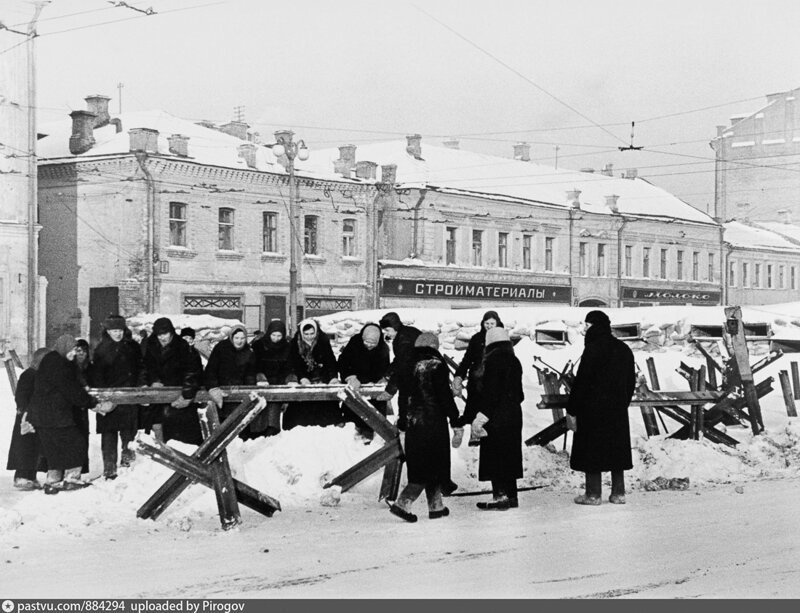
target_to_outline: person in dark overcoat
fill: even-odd
[[[243,325],[235,325],[231,330],[228,338],[220,341],[215,345],[210,354],[204,372],[204,384],[218,408],[220,422],[224,421],[238,406],[239,402],[225,402],[220,386],[254,386],[256,382],[256,365],[254,353],[247,341],[247,331]]]
[[[76,366],[73,361],[76,339],[66,334],[59,337],[54,344],[54,349],[44,356],[35,376],[33,393],[29,406],[29,418],[39,437],[48,468],[47,479],[44,488],[46,495],[83,488],[90,483],[81,480],[81,468],[86,456],[86,439],[76,420],[75,408],[80,407],[92,408],[106,414],[111,408],[111,402],[98,403],[80,382]]]
[[[624,471],[632,468],[632,460],[628,408],[635,389],[636,377],[633,353],[626,344],[613,336],[609,317],[601,311],[590,311],[586,317],[585,346],[574,382],[571,387],[567,408],[569,424],[574,431],[570,463],[572,469],[586,473],[585,493],[575,498],[577,504],[599,505],[601,501],[601,472],[610,471],[612,479],[610,502],[620,504],[625,502]]]
[[[95,349],[90,375],[93,386],[99,388],[136,387],[144,385],[145,380],[142,353],[139,344],[133,340],[124,318],[119,315],[110,315],[104,322],[100,342]],[[106,479],[113,479],[117,477],[118,445],[122,447],[120,466],[129,467],[135,458],[135,452],[127,447],[135,437],[139,422],[139,405],[133,404],[117,405],[108,415],[98,415],[96,419],[96,430],[101,436],[101,448],[104,468],[103,474]]]
[[[290,373],[287,378],[287,383],[298,383],[305,385],[339,383],[335,357],[328,337],[320,330],[317,322],[312,319],[306,319],[300,322],[289,349],[289,367]],[[343,418],[338,401],[306,401],[290,403],[283,417],[283,429],[288,430],[296,426],[327,426],[343,423]]]
[[[360,332],[352,337],[342,351],[338,359],[338,367],[341,380],[347,383],[357,392],[363,383],[380,383],[386,381],[390,362],[390,353],[379,326],[374,323],[366,323]],[[344,403],[342,409],[347,420],[355,423],[358,435],[368,442],[372,440],[375,432],[365,423],[363,419],[353,413]],[[371,404],[383,415],[387,415],[387,401],[371,400]]]
[[[485,348],[483,372],[481,379],[481,394],[487,401],[482,403],[481,408],[472,423],[472,432],[485,433],[480,439],[480,456],[478,477],[479,481],[491,481],[493,501],[477,503],[478,508],[485,510],[502,510],[518,507],[517,480],[522,477],[522,402],[524,398],[522,383],[522,367],[514,352],[507,330],[498,326],[488,330],[485,335]]]
[[[403,448],[406,462],[408,483],[390,508],[391,513],[409,522],[416,522],[417,516],[410,512],[411,504],[425,491],[428,504],[429,518],[434,519],[449,515],[449,510],[442,503],[442,488],[450,479],[450,435],[448,423],[454,428],[454,439],[464,433],[458,425],[459,412],[451,392],[449,370],[438,349],[439,343],[436,335],[426,332],[419,335],[415,341],[414,360],[411,372],[411,386],[405,421],[397,426],[404,434]]]
[[[471,423],[482,407],[482,402],[480,398],[481,381],[484,370],[483,362],[487,331],[495,327],[505,327],[496,311],[487,311],[483,316],[479,330],[471,337],[466,351],[454,375],[452,386],[454,395],[461,396],[463,380],[467,379],[467,396],[464,413],[462,419],[464,424]],[[473,441],[477,444],[477,440]]]
[[[33,392],[36,372],[44,356],[52,350],[43,347],[36,350],[33,354],[29,368],[23,371],[18,380],[15,392],[16,415],[10,441],[7,465],[7,470],[15,470],[13,488],[24,491],[29,491],[41,488],[36,476],[37,471],[44,469],[40,466],[41,454],[39,438],[28,419],[28,411]]]
[[[251,343],[256,362],[256,377],[258,385],[285,385],[289,374],[288,356],[290,343],[286,333],[286,327],[283,321],[275,319],[270,321],[264,334],[258,339]],[[267,402],[267,407],[253,420],[248,428],[243,433],[245,438],[255,438],[259,436],[270,436],[278,434],[281,430],[281,415],[289,403],[276,402]]]
[[[87,387],[93,386],[90,376],[90,370],[92,363],[89,344],[85,339],[77,338],[73,359],[78,377],[82,386]],[[87,407],[75,407],[75,419],[85,439],[85,447],[86,451],[82,468],[82,474],[89,473],[89,454],[90,422]]]
[[[167,386],[176,386],[181,388],[181,396],[169,404],[160,404],[143,407],[141,427],[148,431],[152,429],[155,436],[165,441],[174,439],[191,444],[201,444],[202,438],[199,423],[192,401],[200,386],[202,378],[202,362],[199,354],[190,347],[188,343],[176,334],[172,320],[163,316],[154,322],[152,332],[148,338],[144,356],[145,382],[152,387]]]
[[[411,383],[411,372],[413,368],[415,354],[414,349],[414,343],[421,332],[418,328],[403,324],[397,312],[389,312],[384,315],[378,323],[387,340],[391,341],[393,359],[389,368],[389,375],[386,387],[387,394],[398,394],[398,415],[401,420],[405,414],[406,406],[410,393]]]

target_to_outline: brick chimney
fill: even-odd
[[[371,180],[376,180],[376,175],[377,163],[370,161],[357,161],[355,171],[356,177]]]
[[[600,172],[600,174],[606,176],[613,177],[613,164],[611,163],[607,163]]]
[[[630,168],[625,170],[624,178],[629,179],[636,179],[638,176],[638,170],[635,168]]]
[[[443,141],[443,145],[447,148],[452,149],[456,149],[456,150],[460,149],[460,143],[459,139],[452,137]]]
[[[339,146],[339,159],[334,160],[334,172],[341,175],[346,178],[350,178],[350,174],[351,170],[356,168],[356,145],[350,144]]]
[[[381,182],[387,185],[393,185],[396,183],[397,165],[393,164],[381,165]]]
[[[158,153],[158,139],[159,131],[148,128],[133,128],[128,131],[130,138],[130,151],[135,152]]]
[[[421,135],[416,134],[406,136],[407,142],[406,152],[418,159],[422,159],[421,150]]]
[[[784,224],[792,224],[791,215],[791,211],[788,209],[781,209],[777,211],[780,222]]]
[[[243,158],[249,168],[256,168],[256,144],[249,142],[247,143],[243,143],[238,146],[238,151],[239,157]]]
[[[608,208],[614,213],[619,213],[618,204],[617,204],[619,197],[618,195],[612,195],[614,194],[605,196],[605,203]]]
[[[89,150],[96,142],[93,136],[93,128],[96,115],[89,111],[80,110],[69,113],[72,120],[72,133],[69,140],[69,148],[71,153],[75,155],[79,155]]]
[[[736,221],[746,223],[750,221],[749,217],[750,211],[750,203],[746,202],[740,202],[736,204],[737,213],[736,214]]]
[[[178,134],[174,134],[168,137],[169,148],[169,152],[178,156],[184,157],[188,157],[188,145],[189,137]]]
[[[581,190],[573,189],[566,192],[567,201],[572,209],[580,209],[580,202],[579,197],[581,193]]]
[[[514,159],[519,161],[530,162],[530,145],[525,142],[520,142],[513,145]]]
[[[233,136],[242,140],[248,140],[247,131],[250,126],[246,123],[238,121],[232,121],[218,127],[218,130],[229,135]]]
[[[85,97],[85,100],[87,104],[87,110],[96,115],[94,122],[94,128],[102,127],[109,124],[110,118],[108,107],[110,99],[109,97],[101,95],[93,95]]]

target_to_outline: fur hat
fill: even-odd
[[[161,334],[169,333],[175,334],[175,330],[174,326],[172,322],[168,317],[162,317],[155,320],[152,327],[152,334],[157,336]]]
[[[67,334],[63,334],[54,342],[53,350],[59,353],[62,357],[66,357],[68,353],[74,349],[76,345],[76,340],[74,336]]]
[[[486,337],[485,341],[486,347],[494,343],[509,341],[509,336],[508,331],[504,328],[498,327],[489,329],[486,333]]]
[[[192,328],[187,326],[181,329],[180,336],[181,338],[188,337],[194,339],[196,336],[196,331]]]
[[[119,315],[111,315],[104,321],[103,325],[106,330],[122,330],[126,329],[126,323],[125,318]]]
[[[610,327],[611,323],[609,318],[604,312],[597,310],[593,310],[588,313],[585,318],[585,321],[593,325],[598,325],[604,327]]]
[[[414,346],[417,347],[429,347],[435,349],[439,349],[439,342],[438,337],[434,334],[427,332],[423,332],[416,338]]]

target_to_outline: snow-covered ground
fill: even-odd
[[[756,382],[773,375],[775,390],[760,401],[767,431],[754,438],[747,427],[729,427],[727,433],[741,442],[736,450],[702,441],[673,441],[663,435],[647,440],[638,409],[631,409],[635,469],[627,473],[628,504],[581,507],[570,502],[582,486],[582,475],[571,472],[563,438],[547,448],[531,447],[524,450],[525,477],[519,485],[543,487],[521,493],[520,509],[488,513],[475,510],[476,496],[450,497],[451,517],[428,521],[423,498],[415,504],[421,521],[409,525],[390,515],[377,498],[381,477],[377,473],[346,493],[322,489],[324,483],[379,447],[379,440],[367,446],[356,440],[352,424],[343,428],[299,428],[268,439],[233,443],[227,448],[235,477],[281,500],[283,511],[268,519],[242,507],[244,524],[231,532],[220,531],[213,492],[198,485],[190,487],[157,521],[136,519],[136,511],[171,471],[143,457],[113,481],[96,480],[90,489],[51,496],[14,491],[8,470],[0,478],[0,591],[6,597],[565,597],[692,597],[800,597],[796,511],[800,502],[800,421],[787,417],[777,374],[800,356],[789,353],[756,375]],[[583,341],[576,329],[588,309],[562,308],[497,309],[506,326],[522,339],[514,348],[525,369],[525,439],[552,422],[550,412],[535,409],[542,390],[531,365],[535,355],[557,368],[581,355]],[[685,339],[691,325],[723,323],[723,309],[715,307],[659,307],[642,309],[605,309],[615,324],[639,323],[648,342],[635,343],[638,366],[647,373],[645,359],[654,357],[664,390],[688,390],[688,383],[674,371],[681,361],[695,367],[706,362]],[[439,334],[445,351],[458,359],[463,353],[454,348],[476,328],[484,309],[464,311],[398,309],[405,321]],[[800,303],[743,310],[745,322],[770,323],[776,336],[796,338],[800,332]],[[478,451],[465,444],[453,452],[453,478],[464,492],[485,490],[487,485],[476,481]],[[336,314],[322,318],[322,327],[341,343],[367,321],[376,321],[384,311]],[[4,462],[15,412],[7,379],[0,376],[0,451]],[[554,348],[534,344],[535,329],[561,326],[572,343]],[[689,479],[688,491],[650,491],[644,486],[659,477]],[[91,437],[91,476],[102,472],[98,436]],[[670,433],[679,426],[665,417]],[[753,352],[764,355],[764,343]]]

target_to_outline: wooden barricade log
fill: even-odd
[[[223,450],[217,458],[209,463],[209,471],[217,502],[219,516],[223,530],[228,530],[241,523],[241,517],[238,506],[234,484],[227,456],[227,452]],[[204,440],[208,440],[212,436],[213,432],[219,429],[220,424],[216,405],[213,401],[209,401],[204,409],[198,409],[201,431]]]
[[[791,417],[797,417],[796,407],[789,378],[788,371],[782,369],[779,373],[779,377],[786,408],[787,415]]]
[[[750,363],[740,306],[724,307],[726,322],[723,328],[723,338],[728,346],[733,359],[734,372],[737,377],[744,391],[751,427],[753,434],[758,434],[764,429],[760,406],[753,378],[753,371]]]
[[[5,358],[4,363],[10,386],[12,394],[16,394],[18,379],[15,366],[13,362],[10,358]]]
[[[790,363],[791,370],[792,382],[794,394],[794,399],[800,399],[800,371],[798,368],[798,364],[795,360]]]
[[[322,487],[327,488],[334,486],[340,486],[343,491],[347,491],[382,467],[387,465],[394,460],[402,457],[402,449],[398,438],[394,441],[389,441],[379,449],[368,456],[339,475]]]

